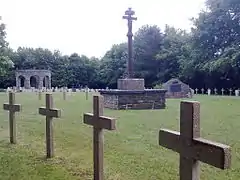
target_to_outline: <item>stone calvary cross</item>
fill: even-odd
[[[57,118],[59,118],[61,115],[61,110],[53,108],[53,99],[52,94],[46,94],[46,107],[40,107],[39,110],[39,114],[46,116],[46,148],[47,158],[52,158],[54,154],[53,139],[53,125],[52,121],[54,117]]]
[[[231,161],[231,156],[230,147],[222,144],[209,141],[204,139],[200,137],[200,102],[182,101],[180,108],[180,133],[178,132],[162,129],[160,130],[159,135],[159,144],[162,146],[177,152],[180,153],[180,180],[200,180],[200,168],[199,161],[203,162],[221,169],[225,169],[230,167]]]
[[[84,119],[83,120],[85,124],[92,125],[93,127],[93,144],[94,174],[94,180],[103,180],[103,133],[103,129],[111,130],[115,130],[116,129],[115,124],[115,119],[113,118],[103,116],[103,97],[101,96],[94,96],[93,99],[93,114],[89,113],[85,113],[84,115]]]
[[[10,143],[15,144],[16,144],[16,127],[15,112],[20,112],[21,110],[21,105],[19,104],[15,104],[15,93],[13,92],[9,92],[9,104],[3,104],[3,108],[4,110],[8,110],[9,112],[9,127],[10,139]]]
[[[136,14],[135,13],[131,8],[127,8],[129,9],[125,11],[125,16],[124,14],[123,19],[127,19],[128,23],[128,31],[127,35],[128,39],[128,67],[127,65],[128,69],[128,78],[133,78],[133,58],[132,60],[133,52],[133,48],[132,39],[133,35],[132,30],[132,22],[133,20],[137,20],[137,18],[132,16]]]

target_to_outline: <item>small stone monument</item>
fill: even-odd
[[[168,91],[166,93],[166,98],[192,98],[192,92],[190,87],[178,79],[176,79],[174,78],[163,84],[163,88]]]
[[[203,95],[204,93],[204,89],[202,87],[201,91]]]
[[[217,90],[218,89],[214,88],[215,95],[217,95]]]

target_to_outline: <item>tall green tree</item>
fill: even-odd
[[[206,86],[210,87],[213,86],[234,86],[240,82],[232,77],[238,74],[239,68],[238,66],[239,62],[239,55],[238,53],[240,37],[240,1],[236,0],[207,0],[206,2],[207,10],[200,13],[198,18],[192,20],[195,26],[192,30],[193,36],[192,35],[193,50],[192,54],[194,58],[193,64],[198,67],[198,70],[205,76],[204,78]]]
[[[164,37],[163,33],[161,31],[157,26],[153,26],[145,25],[140,28],[136,33],[134,37],[134,47],[135,55],[134,60],[135,58],[135,63],[134,63],[136,75],[137,77],[141,77],[145,79],[146,83],[145,83],[147,87],[151,87],[156,80],[157,82],[157,75],[159,71],[159,66],[160,66],[159,62],[156,57],[156,56],[162,48]]]
[[[12,62],[8,56],[8,43],[6,41],[6,37],[5,24],[1,23],[1,15],[0,17],[0,76],[2,76],[6,73],[7,73],[8,68],[13,67],[13,63]]]
[[[117,45],[113,45],[111,49],[108,51],[106,53],[102,59],[101,58],[101,62],[99,72],[99,78],[100,76],[99,82],[102,88],[103,87],[116,88],[117,86],[117,79],[125,77],[126,73],[127,51],[127,44],[125,43],[124,43]]]

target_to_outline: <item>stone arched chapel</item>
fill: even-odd
[[[25,89],[29,89],[32,87],[39,89],[45,87],[48,89],[52,88],[51,87],[51,71],[47,70],[40,70],[33,69],[29,70],[16,70],[15,74],[16,76],[16,86],[18,90],[20,87],[24,87]]]

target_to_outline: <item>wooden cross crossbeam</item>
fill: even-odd
[[[200,180],[200,170],[199,161],[203,162],[221,169],[225,169],[230,167],[231,161],[231,156],[230,147],[226,145],[209,141],[202,138],[200,138],[200,103],[192,101],[182,101],[180,109],[180,133],[178,132],[162,129],[160,130],[159,135],[159,144],[162,146],[177,152],[180,153],[180,180]]]
[[[93,114],[91,113],[86,113],[84,114],[84,118],[83,120],[85,124],[92,125],[93,127],[93,142],[94,170],[94,180],[103,180],[103,129],[111,130],[115,130],[116,129],[115,124],[115,119],[113,118],[103,116],[103,105],[104,107],[103,101],[103,97],[101,96],[94,96],[93,99]]]
[[[39,110],[39,114],[46,116],[46,148],[47,158],[52,158],[54,154],[53,143],[53,127],[52,120],[54,117],[57,118],[61,117],[61,110],[53,108],[53,99],[52,94],[46,94],[46,107],[40,107]]]
[[[123,19],[127,19],[128,21],[137,20],[137,18],[132,16],[135,15],[135,11],[132,10],[132,8],[127,8],[129,9],[125,11],[125,16],[123,16]]]
[[[10,143],[15,144],[16,144],[16,127],[15,112],[20,112],[21,110],[21,105],[19,104],[15,104],[15,93],[13,92],[9,92],[9,102],[8,104],[6,103],[3,104],[3,109],[9,111],[9,131],[10,139]]]

